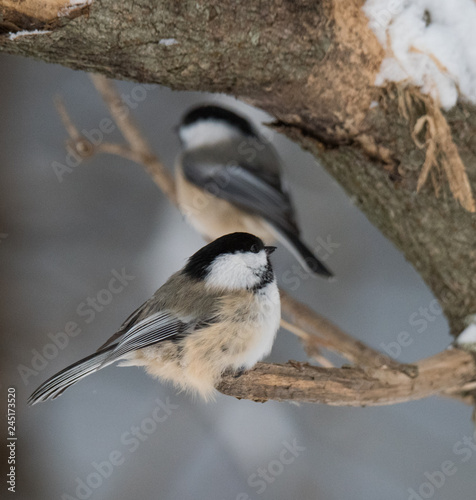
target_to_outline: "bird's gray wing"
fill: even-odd
[[[148,301],[147,301],[129,315],[123,323],[117,332],[112,335],[106,342],[97,349],[98,352],[113,344],[117,344],[119,340],[137,321],[148,305]]]
[[[176,334],[181,334],[186,325],[191,332],[197,326],[193,324],[193,318],[201,318],[202,322],[214,317],[216,313],[217,302],[210,293],[205,298],[202,288],[186,281],[181,271],[175,273],[146,301],[127,317],[117,332],[112,335],[96,352],[99,352],[111,346],[115,348],[119,345],[130,346],[131,339],[134,332],[144,332],[155,338],[150,343],[158,342]],[[185,303],[188,307],[186,309],[182,308]],[[175,309],[182,304],[181,310]],[[141,345],[137,344],[136,349],[140,349]],[[174,324],[177,329],[173,329]]]
[[[270,183],[269,174],[258,169],[244,161],[224,163],[218,162],[205,158],[201,159],[198,155],[184,155],[182,162],[183,174],[188,181],[216,196],[226,200],[238,206],[244,210],[262,217],[278,229],[295,235],[299,233],[294,217],[294,212],[288,194],[281,189],[279,182]]]
[[[145,318],[138,322],[122,335],[116,344],[112,347],[111,351],[102,364],[108,364],[116,360],[130,352],[144,348],[165,340],[180,337],[192,324],[167,311],[160,311]]]

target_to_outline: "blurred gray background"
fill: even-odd
[[[38,62],[1,55],[0,188],[1,335],[2,400],[6,402],[7,386],[17,388],[17,498],[22,499],[258,499],[387,500],[429,498],[473,499],[476,483],[474,451],[462,443],[464,436],[472,436],[471,409],[458,402],[437,398],[389,407],[363,409],[277,403],[258,404],[222,396],[214,403],[204,405],[147,376],[141,369],[110,367],[80,382],[55,401],[27,408],[26,397],[44,380],[67,365],[91,353],[203,243],[147,177],[141,167],[119,158],[103,155],[82,162],[59,180],[53,162],[66,165],[65,132],[51,100],[61,93],[77,126],[91,133],[108,114],[86,74]],[[451,342],[443,316],[428,311],[434,297],[397,250],[357,210],[339,186],[305,153],[280,135],[271,138],[282,158],[305,239],[324,258],[323,240],[337,244],[325,260],[339,278],[333,283],[297,275],[293,257],[282,247],[273,257],[282,286],[355,336],[375,347],[389,346],[403,330],[410,334],[411,344],[402,348],[397,359],[409,362],[440,352]],[[137,88],[137,84],[120,82],[119,90],[133,102],[133,113],[156,152],[170,168],[179,147],[173,129],[188,106],[208,99],[226,103],[260,123],[270,117],[229,97],[177,92],[158,87]],[[85,301],[107,288],[114,272],[123,271],[133,279],[100,310],[85,316]],[[297,339],[280,330],[270,360],[278,362],[307,359]],[[453,463],[452,474],[435,475],[448,460]],[[105,141],[121,141],[118,131],[106,134]],[[75,322],[77,336],[60,335]],[[63,339],[62,350],[51,347],[54,338]],[[2,447],[2,473],[7,467]],[[41,361],[36,352],[49,356]]]

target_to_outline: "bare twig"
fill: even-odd
[[[417,370],[415,366],[402,364],[399,363],[388,356],[376,350],[353,338],[327,319],[317,314],[307,306],[301,303],[282,290],[280,290],[281,302],[283,311],[289,318],[293,324],[303,330],[308,334],[308,338],[303,340],[307,343],[317,342],[329,349],[344,356],[352,362],[365,369],[380,369],[380,368],[400,371],[411,377],[416,376]]]
[[[94,147],[79,131],[72,121],[68,113],[63,100],[60,96],[55,96],[54,103],[57,110],[68,134],[70,139],[67,145],[83,158],[91,157],[94,153]]]
[[[55,106],[58,112],[68,134],[72,140],[81,140],[83,136],[82,135],[72,121],[67,111],[65,106],[64,101],[61,96],[55,96],[54,101]]]
[[[328,368],[333,368],[334,366],[321,352],[321,347],[328,345],[324,339],[312,335],[295,325],[281,318],[280,324],[282,328],[287,330],[300,338],[304,344],[308,356],[311,357],[322,366]]]
[[[100,143],[96,148],[96,152],[101,153],[105,153],[122,157],[129,160],[139,164],[143,163],[142,162],[142,155],[134,151],[129,147],[125,145],[121,144],[111,143]]]
[[[149,174],[157,185],[174,205],[177,205],[174,180],[172,176],[164,165],[158,159],[146,141],[134,120],[131,112],[125,112],[125,106],[113,83],[102,75],[95,74],[91,74],[90,77],[93,83],[107,105],[112,116],[128,143],[132,151],[140,155],[141,159],[140,163],[143,164]]]

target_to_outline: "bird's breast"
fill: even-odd
[[[280,321],[280,307],[279,292],[275,282],[269,284],[254,294],[253,299],[247,307],[237,309],[234,314],[227,323],[228,327],[223,333],[222,344],[227,346],[226,353],[230,357],[229,364],[236,369],[242,367],[249,368],[268,354],[271,350]]]

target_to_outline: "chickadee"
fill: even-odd
[[[128,317],[118,331],[95,353],[68,367],[52,377],[33,392],[28,401],[31,405],[57,397],[72,385],[88,375],[120,360],[122,366],[144,366],[149,374],[172,383],[178,388],[201,396],[206,400],[214,399],[215,386],[225,370],[249,369],[270,352],[280,321],[280,299],[275,277],[269,257],[276,247],[266,246],[258,237],[245,233],[234,233],[223,236],[207,245],[191,256],[183,268],[171,276],[165,284],[157,290],[153,296]]]
[[[280,178],[280,161],[273,147],[265,142],[247,120],[227,109],[212,105],[203,105],[188,111],[177,130],[183,149],[176,162],[176,182],[179,207],[191,225],[201,234],[211,240],[231,231],[241,231],[253,233],[268,243],[278,240],[285,244],[307,270],[329,278],[332,274],[301,240],[290,197]]]

